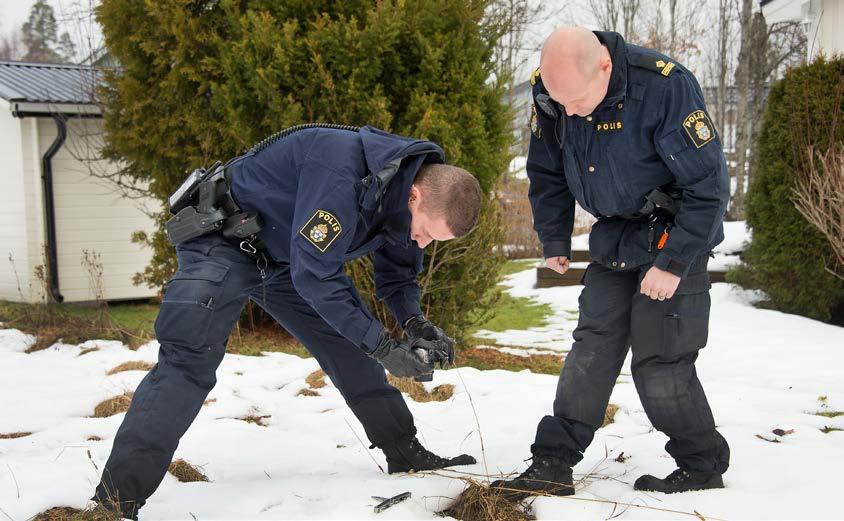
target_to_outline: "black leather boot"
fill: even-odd
[[[678,468],[662,480],[651,475],[644,475],[638,478],[634,484],[634,489],[643,491],[662,492],[667,494],[709,489],[724,488],[724,484],[721,475],[717,474],[707,474],[697,473]]]
[[[547,495],[566,496],[575,494],[571,467],[560,458],[544,456],[534,456],[532,463],[527,470],[517,477],[511,480],[498,480],[492,483],[489,487],[501,489],[501,495],[511,500],[518,501],[532,495]]]
[[[422,446],[418,439],[414,437],[401,440],[391,447],[382,447],[388,463],[388,474],[439,469],[452,466],[476,464],[475,458],[465,454],[452,458],[443,458],[429,451]]]

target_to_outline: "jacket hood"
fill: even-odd
[[[377,175],[394,160],[414,155],[425,154],[432,157],[426,158],[426,162],[435,162],[440,163],[444,162],[444,151],[433,142],[409,138],[388,133],[382,130],[369,126],[364,126],[359,131],[363,146],[365,158],[370,173]]]
[[[407,204],[412,183],[420,167],[425,163],[444,163],[444,152],[439,146],[432,142],[395,135],[373,127],[365,126],[359,130],[368,169],[373,177],[386,174],[390,177],[389,185],[378,195],[379,185],[372,181],[362,198],[363,206],[378,206],[378,213],[394,216],[383,225],[392,242],[404,245],[409,244],[409,232],[411,217]]]

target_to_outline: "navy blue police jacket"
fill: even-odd
[[[294,288],[335,330],[354,344],[368,351],[373,351],[383,327],[365,306],[344,269],[344,262],[373,253],[376,295],[384,300],[399,323],[416,314],[421,314],[417,276],[422,270],[423,252],[410,237],[409,191],[417,171],[426,162],[442,162],[445,154],[437,144],[390,134],[371,127],[363,127],[358,132],[321,128],[300,130],[257,152],[247,154],[232,166],[231,185],[232,195],[243,210],[259,212],[265,222],[258,236],[275,262],[289,264]],[[373,176],[392,171],[396,174],[383,187]]]
[[[650,263],[685,278],[693,259],[710,251],[723,240],[723,221],[729,197],[729,178],[721,143],[707,112],[700,86],[691,72],[678,63],[655,51],[626,43],[619,34],[612,32],[594,32],[611,53],[612,69],[607,95],[591,115],[584,117],[566,115],[564,108],[548,96],[538,68],[531,78],[533,99],[530,126],[532,132],[526,169],[530,182],[529,196],[534,218],[534,227],[543,246],[544,257],[570,256],[576,200],[585,210],[598,218],[590,234],[589,247],[592,260],[612,269],[630,269]],[[662,250],[656,248],[664,225],[650,233],[648,219],[633,219],[641,209],[650,190],[670,184],[682,190],[681,206]]]

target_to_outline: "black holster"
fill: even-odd
[[[243,212],[233,198],[227,171],[232,161],[223,166],[219,161],[207,169],[195,169],[170,199],[170,210],[174,215],[164,224],[170,244],[177,245],[191,239],[214,232],[220,232],[228,239],[246,239],[252,237],[260,231],[264,224],[259,214],[252,212]]]

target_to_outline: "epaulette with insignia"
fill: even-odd
[[[676,64],[657,55],[643,54],[639,54],[635,56],[630,55],[630,63],[635,66],[661,74],[663,76],[667,77],[675,70]]]
[[[531,75],[530,79],[530,83],[532,86],[535,85],[540,77],[540,68],[536,68]]]

